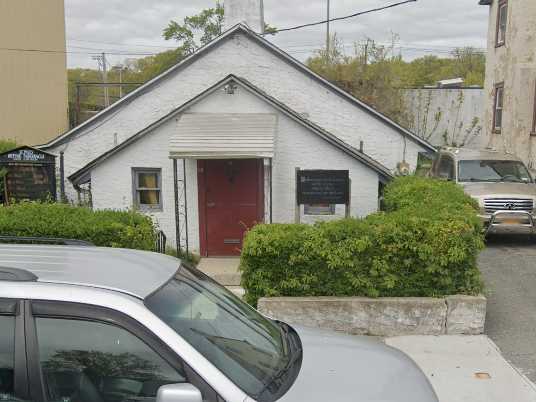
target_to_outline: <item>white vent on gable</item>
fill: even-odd
[[[225,12],[225,19],[224,26],[226,30],[240,23],[247,25],[252,30],[257,33],[262,34],[264,33],[264,11],[263,0],[225,0],[224,4]]]

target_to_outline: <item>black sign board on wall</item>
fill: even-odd
[[[4,203],[14,200],[45,200],[49,198],[56,199],[56,181],[55,156],[31,147],[22,147],[0,154],[0,171],[5,170],[5,175],[2,181],[0,200]]]
[[[341,204],[348,205],[350,201],[350,186],[349,171],[335,170],[297,170],[297,199],[298,205],[311,204],[309,205],[320,204]]]

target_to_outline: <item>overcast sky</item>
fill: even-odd
[[[68,47],[68,67],[97,67],[90,54],[103,51],[110,53],[109,62],[114,65],[129,59],[165,50],[174,44],[162,39],[162,30],[171,19],[181,21],[185,16],[192,15],[215,4],[214,0],[65,0]],[[411,58],[428,54],[446,55],[454,47],[462,46],[485,47],[488,18],[488,7],[478,5],[478,0],[418,0],[417,2],[350,20],[333,23],[332,28],[351,52],[352,44],[368,37],[380,42],[390,42],[393,32],[400,36],[399,47],[404,57]],[[264,0],[266,21],[272,25],[281,28],[322,20],[326,15],[326,0]],[[320,47],[325,39],[325,26],[318,26],[281,34],[269,39],[302,61],[316,48]],[[400,0],[331,0],[333,18],[393,3]]]

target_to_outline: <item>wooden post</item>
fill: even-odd
[[[189,233],[188,218],[187,185],[187,176],[186,167],[187,169],[186,159],[183,158],[183,176],[184,198],[184,209],[185,229],[186,233],[185,234],[186,240],[185,238],[186,244],[186,258],[188,258],[189,252]]]
[[[346,211],[345,216],[346,218],[350,218],[351,216],[351,206],[352,188],[352,181],[350,178],[349,183],[349,190],[348,188],[349,194],[348,202],[346,205]]]

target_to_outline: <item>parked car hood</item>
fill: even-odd
[[[530,183],[510,183],[506,182],[504,183],[464,183],[462,184],[466,193],[471,196],[478,198],[483,197],[498,198],[521,197],[536,198],[536,184]]]
[[[407,355],[378,341],[362,337],[350,336],[319,330],[294,327],[300,337],[303,347],[303,360],[300,372],[294,384],[278,402],[393,402],[438,402],[437,396],[424,374]]]

